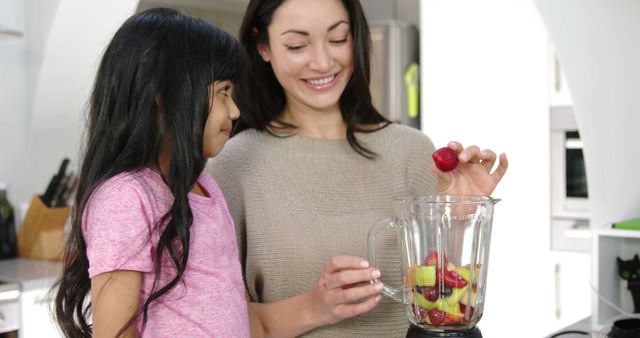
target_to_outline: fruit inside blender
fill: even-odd
[[[422,265],[416,265],[410,268],[407,279],[410,292],[414,317],[419,323],[427,326],[447,328],[464,326],[468,327],[470,323],[476,323],[480,318],[481,314],[476,313],[475,308],[477,301],[477,282],[481,267],[477,263],[474,269],[468,264],[462,267],[447,261],[445,254],[440,263],[437,252],[433,250],[424,260]]]

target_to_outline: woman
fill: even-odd
[[[264,324],[269,336],[297,336],[306,333],[311,337],[404,337],[409,323],[403,307],[379,296],[383,285],[367,283],[381,274],[362,257],[366,255],[366,235],[371,226],[392,213],[392,201],[397,196],[445,193],[490,194],[507,170],[506,156],[502,155],[497,169],[491,173],[497,155],[474,146],[464,149],[455,141],[448,145],[459,155],[460,163],[454,172],[444,173],[435,168],[431,159],[434,144],[420,131],[391,123],[374,109],[368,88],[370,40],[368,26],[358,0],[251,0],[238,36],[250,56],[249,78],[239,84],[236,101],[242,113],[233,137],[220,155],[208,163],[208,170],[220,184],[235,222],[247,289],[253,310],[270,322]],[[390,263],[381,262],[382,267],[398,265],[398,256],[385,255]],[[385,270],[388,283],[398,272]],[[384,244],[394,252],[395,240]]]

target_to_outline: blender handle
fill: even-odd
[[[376,235],[380,232],[390,229],[397,232],[399,229],[393,221],[392,219],[386,219],[379,222],[369,230],[368,235],[367,249],[368,255],[368,259],[371,266],[377,266],[376,262],[375,241]],[[393,287],[390,287],[385,284],[383,290],[383,294],[400,303],[403,303],[402,294],[401,290]],[[377,283],[380,279],[375,279],[370,282],[373,283]]]

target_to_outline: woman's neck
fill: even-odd
[[[340,110],[338,106],[324,110],[319,110],[309,107],[298,105],[287,104],[283,113],[283,117],[284,121],[297,126],[296,130],[298,134],[306,137],[320,139],[345,139],[347,125],[342,117]]]

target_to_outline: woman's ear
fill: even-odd
[[[254,26],[251,30],[251,34],[254,41],[256,41],[256,48],[262,59],[266,62],[270,62],[270,54],[269,47],[263,43],[261,42],[257,42],[258,40],[258,29]]]
[[[267,46],[263,43],[257,43],[257,48],[258,52],[263,60],[263,61],[268,62],[270,62],[271,57],[269,47]]]

